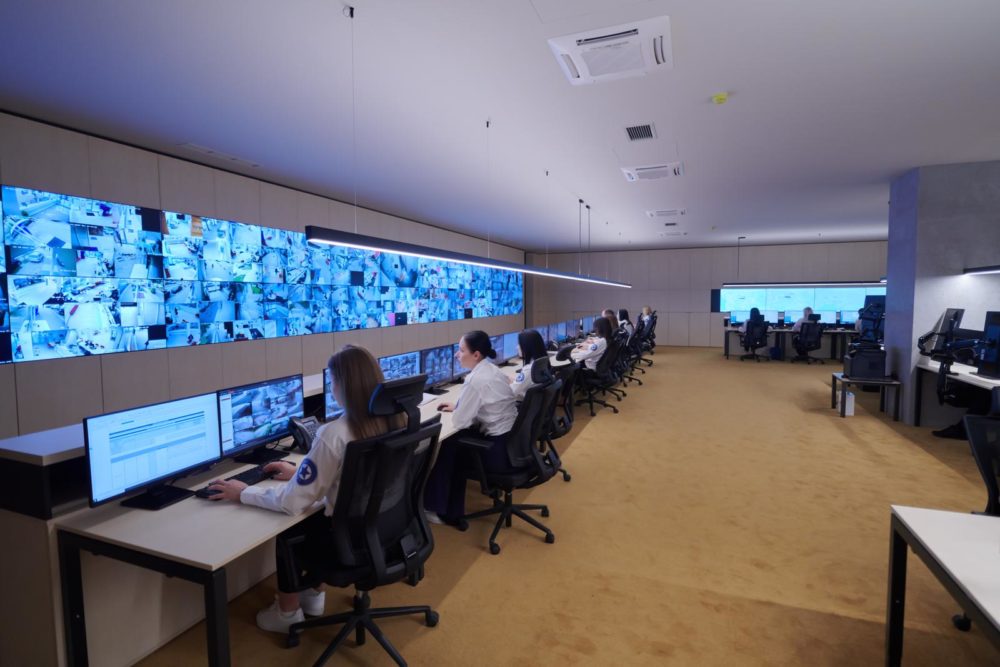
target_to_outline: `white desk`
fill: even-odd
[[[958,363],[954,363],[951,368],[952,375],[948,376],[952,380],[991,391],[994,387],[1000,387],[1000,380],[983,377],[977,374],[977,370],[974,366]],[[914,394],[914,426],[920,426],[923,397],[923,378],[920,371],[937,375],[941,364],[928,357],[921,355],[916,367],[917,371]]]
[[[293,517],[235,503],[207,501],[193,496],[156,512],[123,508],[117,503],[80,510],[57,520],[64,623],[68,665],[87,665],[88,661],[80,551],[86,551],[203,585],[209,665],[230,665],[226,579],[227,565],[305,518],[308,514]],[[437,407],[442,401],[455,402],[463,385],[453,385],[444,393],[421,407],[421,419],[441,414],[441,440],[456,433],[450,412],[438,412]],[[227,470],[192,478],[182,485],[196,489],[216,476],[229,476],[246,466],[230,466]],[[511,377],[515,371],[514,366],[502,368]],[[288,458],[299,462],[301,455],[289,454]],[[261,484],[272,485],[281,483],[268,480]]]
[[[893,667],[900,665],[902,656],[906,581],[907,547],[914,551],[954,598],[977,627],[1000,649],[1000,578],[996,575],[1000,567],[1000,518],[893,505],[891,509],[891,535],[886,630],[886,665]]]

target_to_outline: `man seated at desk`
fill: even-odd
[[[813,313],[812,307],[805,307],[803,310],[803,316],[800,318],[793,324],[792,329],[793,332],[799,332],[803,324],[810,321],[810,317]]]

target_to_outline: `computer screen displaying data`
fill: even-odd
[[[343,412],[343,407],[339,404],[334,395],[330,371],[327,366],[323,371],[324,389],[324,415],[325,421],[330,421],[339,417]]]
[[[289,418],[303,416],[303,382],[300,374],[223,390],[218,393],[223,456],[233,455],[251,448],[286,437],[291,434]]]
[[[407,353],[379,358],[379,363],[386,380],[393,380],[402,378],[415,376],[420,374],[420,353],[415,351]]]
[[[90,480],[91,504],[98,504],[160,481],[170,479],[188,470],[218,459],[221,455],[218,405],[216,393],[212,393],[84,419],[86,451]]]
[[[491,346],[496,353],[496,357],[493,361],[497,364],[501,364],[505,362],[507,358],[504,356],[503,343],[503,334],[496,336],[490,336]]]
[[[510,332],[503,335],[504,357],[509,360],[519,356],[519,332]]]

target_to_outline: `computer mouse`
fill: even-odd
[[[195,495],[200,498],[209,498],[223,492],[221,489],[216,489],[205,487],[200,489],[195,492]]]

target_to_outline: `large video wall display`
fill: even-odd
[[[125,205],[2,185],[3,222],[0,233],[0,363],[196,345],[515,314],[523,310],[523,275],[518,272],[308,243],[303,233],[191,215]]]

